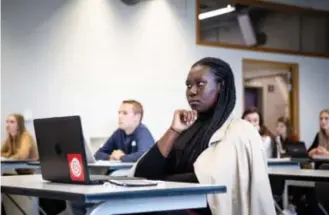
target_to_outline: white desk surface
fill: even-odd
[[[17,160],[1,160],[1,167],[6,168],[38,168],[40,167],[40,163],[37,161]],[[132,167],[135,163],[127,162],[122,162],[102,161],[98,161],[95,163],[89,163],[88,166],[91,167],[106,167],[112,170],[123,169],[128,169]]]
[[[275,163],[290,162],[291,160],[291,158],[268,158],[267,161],[268,163],[272,163],[270,162]]]
[[[132,167],[135,163],[121,162],[104,161],[98,161],[95,163],[88,163],[88,166],[91,167],[107,167],[112,170],[119,169],[128,169]]]
[[[121,199],[145,196],[149,197],[153,196],[174,195],[190,195],[197,194],[220,193],[226,192],[226,187],[218,185],[206,185],[186,183],[166,182],[159,182],[158,186],[142,187],[123,187],[110,184],[96,185],[82,185],[70,184],[52,183],[45,181],[43,181],[41,175],[8,176],[1,177],[1,184],[2,192],[11,194],[46,197],[50,197],[63,200],[80,200],[88,202],[101,201],[112,199]]]
[[[329,170],[323,170],[303,169],[286,169],[274,168],[270,168],[269,167],[268,172],[270,176],[274,176],[281,177],[287,180],[294,180],[313,181],[329,181]]]
[[[329,156],[314,156],[312,157],[313,161],[320,162],[329,162]]]

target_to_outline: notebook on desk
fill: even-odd
[[[44,180],[54,182],[84,184],[99,184],[111,180],[124,180],[129,179],[134,180],[138,180],[141,178],[136,178],[121,176],[89,175],[88,164],[82,129],[81,120],[79,116],[68,116],[66,117],[59,117],[39,119],[34,119],[34,126],[40,160],[41,173]]]
[[[285,158],[268,158],[267,161],[270,162],[274,163],[287,162],[291,161],[291,158],[287,158],[289,157]]]

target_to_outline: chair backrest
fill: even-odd
[[[318,201],[321,205],[326,211],[328,214],[329,212],[329,200],[328,196],[329,190],[329,182],[316,182],[315,185],[315,191],[316,197]],[[319,169],[325,171],[329,171],[329,164],[324,164],[320,166]]]
[[[107,141],[108,137],[91,137],[89,143],[91,144],[89,145],[92,152],[93,153],[94,153]]]

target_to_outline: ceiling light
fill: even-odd
[[[202,13],[201,12],[198,16],[199,20],[202,20],[217,16],[235,11],[235,7],[231,6],[232,5],[227,5],[227,7],[214,10]]]

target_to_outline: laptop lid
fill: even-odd
[[[85,150],[87,159],[87,163],[96,163],[96,160],[92,152],[90,145],[87,141],[84,141]]]
[[[293,158],[307,158],[308,156],[307,150],[304,142],[299,141],[297,142],[291,143],[287,143],[286,147],[287,153],[287,154]]]
[[[69,183],[88,183],[90,180],[87,166],[85,148],[80,116],[66,116],[64,117],[58,117],[39,119],[34,119],[34,125],[36,138],[40,160],[41,171],[43,179],[54,182]]]

